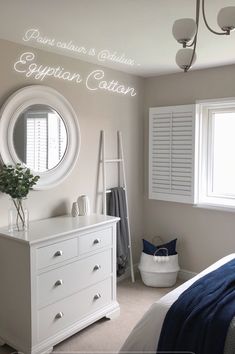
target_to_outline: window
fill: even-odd
[[[197,127],[196,140],[198,144],[197,167],[198,190],[196,196],[196,204],[235,208],[235,100],[226,99],[219,101],[210,101],[197,103]]]

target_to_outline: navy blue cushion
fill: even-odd
[[[147,254],[152,255],[156,252],[157,249],[162,248],[167,248],[168,252],[168,255],[175,255],[177,254],[176,249],[176,245],[177,239],[175,239],[167,243],[163,244],[157,246],[144,239],[143,240],[143,252]],[[163,250],[161,250],[156,254],[159,256],[165,256],[166,254],[167,253]]]

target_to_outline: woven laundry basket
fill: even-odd
[[[166,249],[166,256],[157,256],[157,252],[160,250],[163,250],[163,248],[159,248],[154,255],[149,255],[143,252],[141,254],[140,262],[138,267],[140,271],[142,280],[145,285],[153,287],[172,287],[176,282],[177,277],[179,269],[178,258],[178,254],[170,256],[168,256],[168,250]]]

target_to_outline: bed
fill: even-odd
[[[156,353],[157,348],[162,326],[167,313],[172,304],[177,300],[179,296],[197,280],[235,258],[235,254],[231,254],[221,259],[200,273],[196,276],[170,292],[155,303],[150,308],[134,328],[121,348],[120,353]],[[225,343],[224,354],[235,354],[235,317],[230,324]]]

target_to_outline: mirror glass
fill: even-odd
[[[68,142],[68,136],[64,122],[60,115],[52,108],[50,106],[37,104],[39,105],[31,105],[20,114],[16,121],[13,131],[13,141],[15,150],[18,157],[26,166],[36,172],[44,172],[52,169],[58,165],[63,158],[65,154]]]

